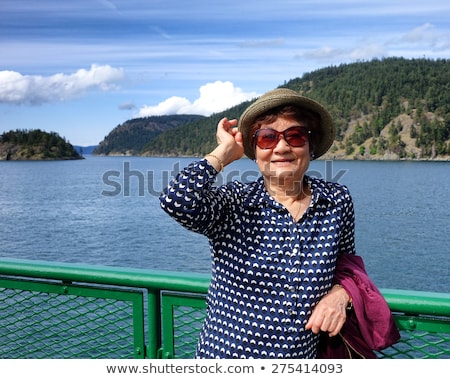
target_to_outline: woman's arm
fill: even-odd
[[[162,209],[183,226],[193,231],[207,235],[213,230],[216,222],[221,219],[225,210],[224,203],[224,193],[212,186],[218,174],[224,166],[243,156],[242,137],[234,126],[238,121],[224,118],[219,122],[216,134],[218,145],[211,153],[206,155],[204,160],[192,163],[178,174],[160,196],[160,202]]]
[[[328,293],[318,303],[314,309],[305,327],[306,329],[310,329],[315,333],[324,332],[328,332],[331,337],[338,334],[346,321],[347,314],[347,310],[351,305],[352,300],[345,288],[338,284],[335,284]],[[342,224],[341,222],[342,231],[340,236],[338,258],[343,255],[348,254],[355,254],[354,231],[355,224],[354,219],[354,210],[352,198],[347,188],[343,186],[344,191],[341,197],[342,215]]]

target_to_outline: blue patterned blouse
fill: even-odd
[[[306,176],[312,195],[311,204],[301,219],[296,222],[286,208],[271,197],[266,190],[262,177],[251,183],[246,184],[236,181],[220,186],[213,186],[218,173],[206,159],[191,164],[179,173],[160,197],[161,206],[168,214],[185,227],[208,237],[211,247],[212,265],[212,278],[207,297],[207,315],[200,335],[196,354],[196,358],[315,358],[318,337],[304,327],[315,305],[331,288],[337,259],[340,254],[354,254],[354,214],[353,203],[348,190],[345,186]]]

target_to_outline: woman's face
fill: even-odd
[[[279,136],[279,139],[274,147],[266,149],[261,148],[256,145],[255,150],[256,163],[265,180],[270,180],[272,184],[288,184],[291,182],[302,180],[309,166],[310,158],[310,148],[308,140],[303,146],[298,147],[290,146],[283,136]],[[280,116],[273,123],[261,125],[261,129],[272,129],[279,132],[283,132],[288,129],[294,127],[306,127],[303,123],[291,118]]]

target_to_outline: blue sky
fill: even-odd
[[[221,111],[276,87],[291,79],[323,67],[392,56],[410,58],[450,58],[450,1],[382,0],[375,1],[353,0],[278,0],[274,1],[248,0],[75,0],[2,0],[0,16],[0,133],[13,129],[40,129],[59,133],[73,144],[85,146],[98,144],[114,127],[131,118],[152,115],[191,113],[207,115]]]

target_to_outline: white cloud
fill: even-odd
[[[187,98],[174,96],[167,99],[155,106],[145,106],[140,109],[137,117],[143,117],[155,115],[162,115],[194,113],[196,112],[190,112],[191,104]]]
[[[72,74],[67,75],[60,73],[47,77],[36,75],[22,75],[21,73],[13,71],[0,71],[0,103],[33,104],[40,104],[59,101],[64,101],[79,97],[87,91],[95,89],[106,91],[116,88],[116,83],[124,78],[124,73],[122,69],[114,68],[108,65],[92,65],[89,70],[81,69]]]
[[[132,110],[136,108],[136,105],[132,102],[124,102],[126,103],[119,104],[118,108],[121,110]]]
[[[422,25],[405,34],[402,38],[402,40],[410,43],[414,43],[421,42],[424,38],[431,37],[429,36],[433,34],[433,29],[434,29],[433,25],[429,23],[426,23]]]
[[[282,38],[275,38],[277,39],[257,40],[247,40],[238,44],[238,46],[245,48],[269,48],[274,47],[281,46],[285,44],[285,40]]]
[[[208,83],[200,87],[200,97],[191,103],[187,98],[174,96],[169,98],[154,106],[143,106],[135,117],[145,117],[155,115],[188,114],[198,114],[208,116],[214,113],[220,112],[248,100],[255,98],[259,95],[254,92],[244,92],[240,87],[235,87],[233,83],[229,82],[216,81],[212,83]]]
[[[450,34],[448,30],[438,28],[434,25],[430,23],[425,23],[399,36],[389,39],[386,44],[388,45],[397,46],[405,48],[420,48],[422,52],[426,49],[443,52],[447,51],[450,45]],[[416,54],[419,56],[422,54]]]
[[[353,49],[349,54],[352,59],[361,60],[367,60],[372,59],[377,57],[381,57],[387,53],[383,47],[384,46],[382,46],[378,44],[366,44],[366,45]]]
[[[295,56],[295,58],[300,59],[300,58],[315,59],[321,60],[326,59],[338,57],[346,53],[342,49],[334,48],[328,46],[324,46],[314,50],[306,51],[305,53],[298,55]]]

